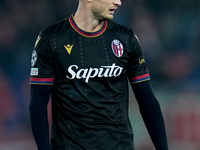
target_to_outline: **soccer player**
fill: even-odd
[[[149,74],[140,44],[136,36],[133,31],[112,21],[115,10],[121,5],[121,0],[79,0],[79,5],[77,11],[68,18],[57,23],[41,31],[36,41],[32,56],[30,84],[31,84],[31,97],[30,110],[32,130],[37,146],[39,150],[134,150],[133,137],[133,131],[128,116],[128,82],[130,82],[140,108],[140,112],[142,116],[151,138],[157,150],[168,150],[165,128],[164,122],[160,106],[152,91]],[[52,102],[52,119],[51,140],[49,140],[49,128],[47,116],[47,105],[51,94]]]

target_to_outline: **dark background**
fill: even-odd
[[[122,0],[122,5],[115,13],[114,20],[119,23],[133,29],[140,39],[150,72],[154,91],[161,105],[165,120],[170,150],[200,150],[200,66],[200,0]],[[1,0],[0,3],[0,150],[37,150],[30,129],[30,121],[28,107],[30,101],[29,96],[29,87],[30,64],[31,56],[35,41],[40,30],[69,16],[76,11],[78,0]],[[154,150],[150,139],[146,129],[139,113],[138,106],[133,94],[131,92],[130,101],[130,117],[135,135],[134,137],[137,150]]]

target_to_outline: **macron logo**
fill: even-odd
[[[64,44],[65,49],[67,50],[68,54],[70,54],[72,49],[73,45],[69,45],[69,43],[66,47]]]

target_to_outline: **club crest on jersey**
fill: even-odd
[[[123,47],[122,43],[118,40],[116,39],[112,41],[111,45],[113,53],[118,57],[121,57],[123,54],[123,50],[124,52]]]

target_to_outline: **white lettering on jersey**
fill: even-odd
[[[119,66],[116,66],[114,62],[112,65],[113,66],[101,66],[101,68],[91,68],[79,69],[78,71],[78,67],[77,65],[73,65],[69,66],[68,71],[71,76],[66,75],[67,78],[70,79],[75,79],[73,78],[81,79],[81,78],[85,79],[85,81],[87,84],[90,78],[99,77],[99,78],[104,77],[115,77],[119,76],[122,72],[123,68]]]

